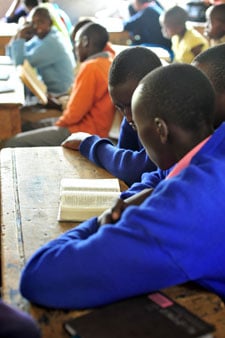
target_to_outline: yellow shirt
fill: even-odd
[[[191,63],[195,57],[191,50],[201,44],[203,44],[202,51],[206,50],[209,46],[209,44],[206,38],[196,30],[192,28],[187,28],[185,34],[182,39],[177,35],[173,36],[171,40],[172,40],[172,49],[174,53],[174,62],[185,63]]]

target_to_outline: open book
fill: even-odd
[[[118,179],[69,179],[65,178],[61,180],[60,193],[60,202],[58,216],[58,221],[82,221],[95,216],[99,216],[102,212],[111,207],[113,202],[120,194],[120,187]]]
[[[47,88],[43,81],[39,78],[37,73],[35,69],[30,64],[28,60],[24,60],[24,61],[23,65],[19,65],[17,68],[18,70],[19,76],[22,81],[27,87],[40,101],[44,105],[48,103],[47,90]]]

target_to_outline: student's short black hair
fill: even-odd
[[[94,45],[96,50],[101,51],[103,50],[106,44],[109,40],[109,35],[106,29],[101,25],[96,23],[91,22],[86,24],[80,29],[82,29],[81,36],[85,36],[84,35],[88,38],[89,42],[91,39],[92,44]]]
[[[71,36],[71,40],[74,41],[77,31],[85,25],[89,23],[90,23],[94,22],[92,20],[87,18],[88,19],[84,19],[77,22],[72,31]]]
[[[37,0],[24,0],[24,4],[28,7],[34,8],[35,7],[39,5],[39,1]]]
[[[175,6],[169,9],[162,15],[163,19],[163,20],[175,25],[184,25],[185,23],[188,19],[188,14],[186,10],[179,6]]]
[[[50,20],[48,21],[52,22],[51,16],[49,10],[46,8],[41,6],[37,6],[39,7],[34,8],[32,12],[32,18],[34,15],[38,15],[44,18]]]
[[[222,22],[225,23],[225,4],[223,3],[224,4],[215,5],[211,7],[209,7],[209,14],[212,19],[212,17],[215,18],[217,20]]]
[[[193,59],[193,64],[198,63],[201,65],[204,65],[204,72],[208,76],[214,87],[217,93],[225,93],[225,44],[221,44],[210,48],[196,56],[194,60]]]
[[[114,59],[111,66],[109,76],[109,85],[113,87],[127,81],[131,79],[139,81],[148,73],[157,67],[160,67],[162,64],[160,60],[156,54],[146,47],[136,46],[138,47],[129,47],[123,51],[118,54]]]
[[[156,69],[142,79],[140,83],[141,87],[140,94],[143,110],[141,112],[146,119],[157,117],[164,119],[167,123],[171,123],[179,126],[183,129],[195,132],[203,125],[209,126],[213,124],[213,114],[215,102],[215,92],[208,78],[198,69],[192,65],[186,64],[174,64]]]

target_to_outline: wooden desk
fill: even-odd
[[[18,290],[18,283],[22,267],[27,259],[39,246],[52,239],[73,226],[76,223],[60,223],[56,222],[58,209],[60,180],[64,177],[97,178],[106,178],[112,176],[105,171],[92,164],[77,152],[59,147],[43,147],[39,148],[26,148],[2,149],[1,154],[1,194],[2,262],[3,296],[4,300],[30,312],[38,321],[42,330],[42,338],[68,338],[62,327],[62,323],[67,319],[80,315],[85,311],[63,311],[49,310],[31,305],[22,298]],[[225,312],[224,305],[216,295],[189,285],[170,288],[165,290],[166,294],[209,322],[216,325],[217,330],[214,338],[224,338],[225,326]]]
[[[4,140],[13,136],[21,131],[21,120],[19,108],[23,105],[25,100],[24,91],[24,87],[17,74],[16,69],[14,65],[9,63],[10,59],[6,56],[0,56],[0,68],[4,70],[5,72],[9,74],[9,79],[6,81],[0,81],[0,84],[3,85],[5,84],[13,87],[15,90],[11,92],[5,93],[0,93],[0,141]]]
[[[12,37],[17,33],[18,25],[15,23],[7,23],[1,22],[0,25],[0,55],[5,55],[5,48],[6,46],[9,42]]]

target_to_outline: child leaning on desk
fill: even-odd
[[[173,62],[178,62],[191,63],[195,56],[196,56],[201,52],[207,49],[209,46],[207,39],[195,29],[188,26],[187,21],[188,17],[188,13],[182,8],[178,6],[174,6],[163,13],[160,17],[160,21],[162,26],[162,30],[165,37],[171,38],[172,44],[172,50],[174,54],[174,58]]]
[[[189,281],[193,281],[225,298],[225,275],[224,258],[225,254],[223,198],[225,189],[224,173],[225,167],[225,125],[221,125],[214,133],[213,128],[213,114],[215,103],[215,93],[209,79],[194,66],[186,64],[174,64],[164,67],[159,67],[143,78],[135,90],[132,99],[132,118],[140,139],[150,157],[163,171],[178,163],[176,171],[160,183],[149,197],[141,205],[128,207],[123,213],[119,221],[113,224],[102,224],[101,217],[90,219],[43,246],[29,259],[22,273],[20,287],[22,295],[31,301],[43,306],[68,309],[98,306],[124,298],[160,289]]]
[[[61,144],[65,147],[80,151],[80,153],[96,164],[104,168],[115,176],[123,180],[129,186],[135,182],[140,181],[142,173],[148,171],[148,172],[156,169],[155,165],[148,157],[139,139],[136,130],[132,129],[131,101],[132,95],[140,80],[148,73],[154,69],[161,66],[161,62],[157,55],[147,48],[138,46],[129,48],[119,53],[114,59],[109,74],[109,79],[108,83],[110,96],[115,106],[123,116],[117,145],[115,146],[111,140],[107,138],[101,138],[96,135],[92,135],[85,133],[74,133]]]

